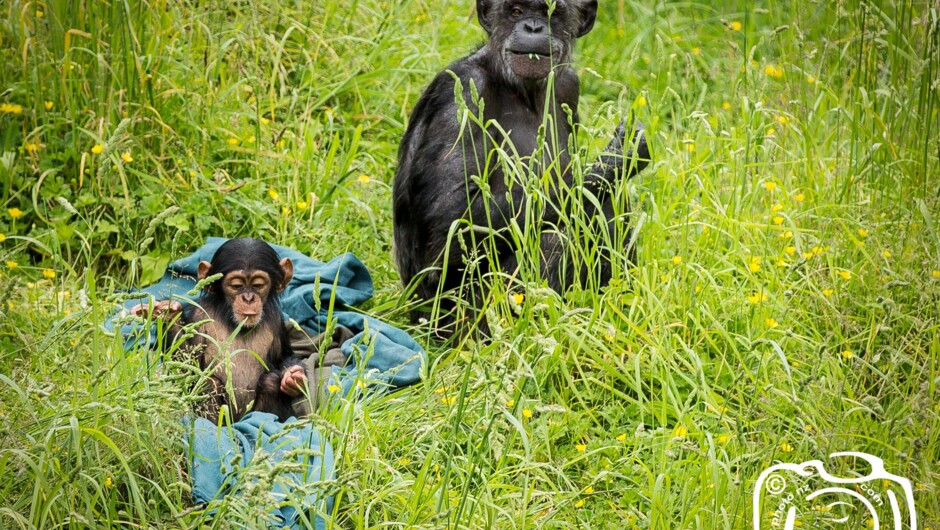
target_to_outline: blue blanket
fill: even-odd
[[[272,503],[264,508],[269,518],[269,526],[316,528],[322,530],[327,526],[324,516],[332,512],[333,499],[323,491],[334,478],[334,458],[331,446],[310,424],[297,422],[280,423],[272,413],[251,412],[229,428],[220,428],[202,417],[192,420],[187,446],[193,485],[193,499],[198,504],[205,504],[228,497],[241,497],[244,493],[260,486],[265,488],[264,496]],[[213,515],[219,510],[211,504],[208,515]],[[259,495],[256,490],[252,495],[253,500]]]
[[[354,336],[343,343],[340,350],[351,360],[346,367],[334,367],[329,383],[341,388],[342,394],[348,396],[366,389],[378,390],[402,387],[419,381],[426,361],[426,353],[406,332],[376,319],[353,311],[349,307],[367,301],[373,294],[372,278],[364,265],[353,253],[345,253],[326,263],[315,260],[289,248],[272,245],[281,258],[289,257],[294,263],[294,276],[281,295],[282,311],[313,337],[327,330],[329,325],[338,324],[353,330]],[[333,478],[333,459],[331,447],[312,427],[289,422],[282,424],[265,413],[250,413],[230,428],[219,428],[204,419],[196,419],[187,445],[190,449],[194,497],[197,502],[208,502],[227,494],[239,492],[240,474],[253,455],[255,447],[262,448],[265,458],[279,459],[291,451],[304,448],[321,455],[310,461],[311,470],[303,475],[307,481]],[[156,284],[141,290],[141,297],[124,301],[125,310],[139,303],[146,303],[148,297],[155,299],[183,298],[196,284],[197,265],[201,261],[210,261],[215,252],[227,239],[210,237],[207,243],[191,255],[171,263],[162,279]],[[120,327],[126,349],[155,346],[156,326],[148,327],[132,323]],[[293,507],[271,508],[284,526],[297,527],[299,515]],[[270,440],[283,444],[282,432],[289,433],[287,446],[272,451]],[[115,331],[118,312],[104,324],[107,329]],[[283,497],[284,487],[274,484],[271,494]],[[317,529],[324,524],[322,518],[316,516]],[[317,497],[309,497],[311,508],[316,503]],[[242,455],[233,462],[232,455]]]

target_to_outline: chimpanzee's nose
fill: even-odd
[[[545,29],[545,25],[539,21],[532,20],[526,21],[523,24],[524,29],[529,33],[536,34],[542,33]]]

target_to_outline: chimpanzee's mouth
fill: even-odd
[[[547,77],[551,71],[552,67],[551,55],[531,51],[525,52],[520,52],[510,51],[508,58],[508,63],[512,71],[518,76],[524,79],[543,79]]]
[[[550,54],[546,53],[530,52],[520,51],[516,51],[510,50],[510,53],[516,57],[521,58],[526,58],[532,60],[545,60],[547,61],[551,59]]]

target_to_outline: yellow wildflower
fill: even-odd
[[[931,271],[931,277],[935,279],[940,279],[940,270],[937,270],[935,269]]]
[[[44,278],[49,279],[53,279],[55,276],[55,271],[51,269],[47,268],[42,271],[42,273]]]
[[[10,260],[6,260],[5,263],[6,267],[10,269],[14,269],[14,268],[18,267],[18,263],[16,261]]]
[[[523,303],[524,299],[524,295],[521,293],[515,293],[511,296],[513,300],[516,305],[520,305]]]
[[[54,106],[54,102],[52,101],[45,101],[44,104],[44,108],[47,110],[51,110]]]
[[[584,506],[585,502],[583,499],[580,499],[574,503],[575,508],[581,508]]]
[[[237,145],[239,142],[239,140],[237,138],[233,137],[229,138],[226,141],[227,144],[233,146]]]
[[[834,293],[834,289],[830,288],[828,288],[821,291],[824,296],[828,298],[832,296]]]
[[[846,360],[851,359],[854,355],[852,351],[850,350],[845,350],[840,353],[840,355]]]
[[[778,204],[774,204],[771,208],[771,212],[773,213],[776,213],[782,210],[783,208],[783,206],[781,204],[777,203]]]
[[[800,202],[804,201],[805,197],[805,194],[801,192],[793,196],[793,199],[798,202]]]
[[[794,447],[785,441],[781,443],[781,448],[782,452],[787,453],[789,453],[793,451]]]
[[[737,32],[742,30],[743,26],[742,22],[737,21],[733,21],[731,22],[730,22],[729,26],[731,30]]]
[[[265,125],[270,123],[271,120],[263,116],[260,117],[260,122]]]
[[[121,159],[127,164],[132,163],[134,160],[130,152],[126,151],[121,155]]]
[[[684,143],[684,147],[686,151],[690,152],[690,153],[695,151],[696,147],[694,141],[687,141]]]
[[[811,75],[807,75],[806,80],[808,84],[813,84],[816,82],[816,78],[815,77]]]
[[[588,495],[593,494],[595,490],[593,486],[589,486],[585,488],[584,493]]]
[[[333,384],[327,386],[327,390],[331,393],[336,393],[340,391],[341,387],[337,385]]]
[[[24,144],[24,149],[27,153],[32,154],[36,152],[41,148],[41,144],[33,142],[28,142]]]
[[[768,301],[768,294],[760,292],[755,292],[747,297],[748,302],[752,304],[756,304],[762,302]]]
[[[692,54],[696,56],[700,55],[701,53],[701,48],[699,47],[693,47],[691,50]]]
[[[370,176],[365,174],[361,174],[358,178],[358,182],[361,184],[367,184],[370,182],[371,178]]]
[[[777,266],[780,267],[787,267],[788,264],[787,263],[784,259],[780,258],[778,258],[776,262]]]
[[[647,101],[644,95],[639,95],[635,101],[635,105],[638,107],[643,107],[647,105]]]
[[[270,189],[269,189],[267,193],[270,198],[275,201],[279,200],[280,196],[278,191],[272,188]]]
[[[788,117],[784,115],[778,115],[774,117],[775,121],[781,125],[787,125],[789,121]]]
[[[867,236],[869,232],[868,230],[862,228],[858,228],[857,231],[859,237],[863,238],[867,237]]]
[[[772,329],[777,327],[778,326],[778,322],[773,318],[768,318],[764,320],[767,327]]]
[[[304,210],[308,207],[308,203],[305,201],[297,201],[295,205],[298,211],[299,210]]]
[[[751,257],[748,263],[748,269],[752,272],[758,272],[761,268],[761,264],[762,258],[754,256],[756,257]]]
[[[23,216],[23,211],[16,207],[12,207],[14,208],[9,208],[7,211],[9,216],[14,220],[19,218]]]
[[[506,406],[511,408],[512,407],[515,405],[515,401],[512,399],[511,399],[506,402]]]
[[[14,114],[18,114],[22,113],[23,108],[21,105],[17,104],[4,103],[0,105],[0,112],[5,113]]]
[[[727,443],[730,439],[730,435],[726,434],[720,434],[717,438],[717,440],[719,444],[723,444]]]
[[[285,206],[283,206],[281,210],[282,216],[289,216],[292,212],[292,211],[289,207]]]
[[[729,102],[725,101],[726,102],[723,102],[721,106],[723,110],[727,110],[726,111],[731,109],[731,105]]]
[[[4,242],[6,238],[6,235],[2,233],[0,233],[0,243]]]
[[[575,449],[579,452],[585,452],[587,447],[587,445],[585,444],[576,444]]]
[[[792,246],[786,246],[784,250],[786,254],[791,256],[795,254],[796,250],[796,247],[791,245]]]
[[[616,437],[616,439],[617,441],[622,442],[626,441],[627,437],[628,436],[624,433],[621,434]]]
[[[688,429],[684,426],[683,425],[679,425],[674,429],[674,433],[673,433],[675,437],[682,438],[686,437],[688,433]]]
[[[811,432],[814,430],[813,426],[810,424],[806,424],[804,427],[806,431]]]
[[[441,402],[446,405],[453,405],[456,401],[456,396],[444,396],[441,398]]]
[[[772,192],[776,190],[777,186],[776,182],[770,181],[765,181],[763,185],[766,190]]]
[[[792,238],[793,236],[793,232],[789,230],[786,231],[781,233],[780,233],[778,237],[783,238]]]
[[[530,409],[526,408],[525,407],[522,411],[522,414],[524,418],[531,418],[533,413],[532,412]]]
[[[784,73],[783,69],[776,66],[772,64],[769,64],[765,67],[764,72],[768,77],[777,78],[783,78]]]
[[[91,149],[91,153],[97,155],[97,154],[101,154],[103,152],[104,146],[101,144],[95,144]]]
[[[682,262],[682,257],[678,255],[676,255],[671,260],[674,265],[680,265]]]
[[[774,216],[772,219],[773,224],[777,225],[781,225],[784,221],[784,218],[781,216]]]
[[[892,258],[893,255],[892,254],[889,250],[884,250],[883,249],[882,254],[886,259],[888,259]]]
[[[104,482],[104,486],[107,488],[111,488],[113,485],[113,480],[110,476],[106,478]]]
[[[852,278],[852,274],[851,271],[845,270],[840,270],[835,272],[835,273],[845,280],[848,280]]]

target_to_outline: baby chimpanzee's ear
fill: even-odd
[[[293,276],[294,267],[292,262],[290,258],[285,257],[278,263],[283,271],[284,277],[282,284],[278,286],[276,286],[277,292],[281,292],[286,288]]]
[[[199,281],[203,280],[208,277],[211,270],[211,263],[207,261],[202,261],[198,264],[197,277]]]

